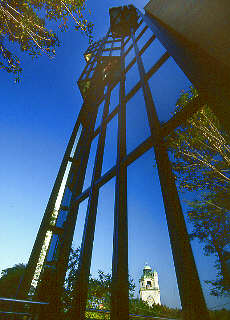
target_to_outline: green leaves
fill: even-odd
[[[230,275],[226,270],[226,263],[223,257],[224,247],[230,243],[230,140],[230,136],[224,130],[216,117],[207,105],[201,105],[200,110],[189,119],[180,127],[176,129],[167,141],[172,157],[172,163],[178,186],[183,192],[192,191],[192,195],[200,198],[193,201],[187,202],[187,213],[192,229],[190,239],[198,239],[204,246],[204,255],[216,254],[217,262],[216,266],[218,270],[216,282],[211,282],[214,286],[218,284],[219,289],[225,278],[230,284]],[[197,91],[191,87],[189,92],[182,94],[177,103],[175,113],[181,110],[192,100],[198,95]],[[212,292],[217,292],[221,293],[225,291],[230,293],[230,285],[217,290],[217,286]]]
[[[27,266],[21,263],[17,264],[10,268],[4,269],[1,274],[0,283],[0,296],[2,297],[15,298],[19,284],[24,273],[26,267]]]
[[[130,314],[141,315],[139,316],[143,315],[143,318],[139,318],[140,320],[144,320],[146,316],[155,317],[159,317],[174,318],[179,319],[181,316],[181,311],[177,309],[175,309],[169,308],[163,305],[154,305],[150,307],[147,303],[147,302],[142,301],[141,299],[136,298],[134,299],[130,299],[129,310],[130,310]]]
[[[180,188],[190,190],[212,190],[216,187],[221,188],[229,188],[230,177],[229,172],[230,157],[229,138],[221,127],[218,120],[211,111],[209,107],[204,105],[200,111],[198,112],[182,126],[176,129],[175,131],[168,140],[169,149],[173,155],[173,160],[174,168]],[[176,111],[180,110],[192,99],[197,95],[196,90],[191,96],[192,89],[190,93],[184,93],[179,99],[177,104]]]
[[[49,58],[53,58],[55,54],[55,47],[60,45],[57,37],[56,32],[47,29],[45,25],[47,20],[60,21],[59,27],[65,32],[68,28],[68,24],[71,18],[75,21],[76,29],[79,30],[89,38],[90,43],[92,40],[92,32],[93,24],[85,19],[83,12],[86,8],[85,4],[85,0],[6,0],[0,2],[0,68],[8,72],[16,75],[17,79],[22,70],[18,63],[14,63],[19,59],[8,49],[8,44],[11,42],[19,45],[20,49],[33,57],[37,57],[42,54],[46,54]],[[7,58],[9,54],[11,58]]]
[[[110,273],[106,273],[101,270],[98,270],[97,278],[90,275],[89,279],[88,296],[87,308],[99,308],[100,304],[105,309],[110,309],[111,285],[112,281],[112,277]],[[63,298],[64,308],[67,312],[71,307],[71,303],[73,296],[73,290],[76,277],[79,260],[80,252],[79,248],[75,250],[71,249],[68,268],[67,275],[65,282],[65,287],[64,294]],[[131,296],[135,289],[135,285],[133,279],[129,276],[129,291]]]

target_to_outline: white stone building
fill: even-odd
[[[150,307],[154,304],[160,304],[161,306],[160,296],[160,292],[158,280],[158,274],[156,270],[152,271],[151,267],[147,265],[146,265],[143,270],[143,274],[140,280],[139,279],[140,285],[140,299],[147,302]]]

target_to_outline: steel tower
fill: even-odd
[[[127,205],[127,167],[150,149],[154,149],[161,186],[170,238],[184,318],[193,320],[198,319],[209,319],[195,263],[173,174],[164,139],[168,134],[199,109],[200,104],[197,97],[184,111],[178,113],[162,126],[157,115],[148,80],[156,72],[161,68],[168,59],[172,55],[180,65],[185,65],[183,55],[178,54],[178,49],[175,54],[175,46],[170,35],[165,32],[151,16],[144,15],[132,6],[110,9],[110,29],[104,38],[90,46],[85,54],[86,65],[78,81],[78,85],[84,101],[63,158],[29,261],[27,270],[22,285],[22,292],[28,292],[46,242],[47,247],[39,284],[37,288],[37,296],[40,300],[49,302],[50,318],[58,318],[59,304],[80,203],[88,197],[88,205],[81,248],[80,260],[75,287],[75,296],[72,308],[72,319],[83,319],[86,305],[88,282],[94,237],[99,191],[102,186],[112,178],[116,178],[115,195],[113,248],[112,279],[111,316],[113,320],[127,320],[129,315],[128,302],[128,246]],[[126,103],[140,90],[143,94],[151,135],[130,153],[126,153],[126,122],[129,116],[126,111]],[[117,149],[117,160],[115,165],[102,175],[102,166],[107,125],[116,115],[118,116]],[[142,58],[142,53],[153,44],[156,37],[165,45],[167,50],[146,73]],[[98,142],[90,188],[82,191],[92,140],[98,135]],[[125,89],[126,75],[134,64],[138,67],[139,81],[128,93]],[[119,103],[110,114],[109,109],[111,91],[119,83]],[[104,102],[103,116],[99,127],[95,128],[95,124],[99,105]],[[153,36],[140,48],[138,42],[147,30],[151,30]],[[65,187],[60,207],[56,214],[55,207],[63,182]],[[134,53],[134,58],[126,67],[125,60],[131,49]],[[185,68],[184,72],[189,76],[189,72]]]

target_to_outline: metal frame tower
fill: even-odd
[[[187,57],[181,52],[181,47],[173,37],[152,17],[144,15],[132,6],[115,8],[110,10],[111,22],[110,29],[104,38],[90,46],[85,54],[86,65],[79,79],[78,83],[83,99],[83,104],[64,155],[29,261],[27,270],[21,287],[23,292],[28,292],[47,236],[52,235],[46,255],[37,292],[39,299],[50,303],[50,318],[57,318],[61,292],[66,272],[79,206],[82,201],[88,198],[88,204],[82,241],[79,266],[72,309],[72,319],[84,319],[87,295],[88,279],[90,270],[99,192],[100,188],[112,178],[116,178],[115,193],[112,277],[111,318],[115,320],[127,320],[129,315],[128,302],[128,237],[127,214],[127,167],[150,149],[154,148],[172,249],[179,290],[183,311],[184,319],[209,319],[188,235],[171,165],[165,144],[164,138],[168,135],[199,108],[200,104],[199,98],[194,99],[184,110],[178,113],[161,126],[149,85],[149,78],[161,68],[170,56],[173,57],[193,83],[194,73],[189,73],[191,62],[188,68],[186,63]],[[140,90],[143,94],[151,135],[128,155],[126,149],[126,120],[129,116],[126,112],[126,103]],[[115,165],[102,175],[102,166],[107,125],[116,115],[118,116],[117,149],[117,160]],[[152,45],[157,36],[167,50],[151,68],[146,73],[142,59],[142,55],[148,47]],[[92,140],[98,135],[98,142],[91,183],[90,187],[82,191]],[[126,74],[135,63],[139,73],[139,82],[127,93],[125,89]],[[111,91],[119,83],[119,103],[110,114],[109,109]],[[137,42],[149,28],[153,33],[149,40],[140,48]],[[103,116],[99,127],[95,129],[95,125],[99,104],[104,103]],[[55,205],[64,180],[65,188],[59,210],[55,213]],[[125,60],[130,50],[134,50],[134,59],[125,67]],[[65,181],[66,172],[68,176]]]

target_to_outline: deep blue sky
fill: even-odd
[[[77,86],[77,81],[85,64],[83,54],[88,45],[88,40],[79,33],[72,31],[60,35],[62,46],[58,48],[56,58],[51,61],[45,56],[33,61],[29,56],[23,55],[23,70],[21,83],[14,84],[12,76],[0,71],[1,94],[0,135],[1,156],[0,183],[1,214],[0,255],[0,270],[21,262],[27,262],[53,184],[68,140],[82,103],[82,99]],[[171,306],[179,306],[180,304],[163,205],[157,172],[154,166],[154,154],[151,150],[128,168],[129,257],[129,268],[131,276],[135,279],[138,291],[138,281],[141,275],[143,266],[147,262],[158,271],[162,302]],[[101,189],[100,195],[91,273],[95,274],[99,268],[109,273],[111,269],[114,189],[114,178]],[[160,120],[165,121],[169,118],[181,90],[189,87],[189,81],[170,58],[160,72],[155,74],[149,82],[155,101]],[[127,147],[128,153],[150,134],[143,105],[143,97],[140,91],[128,104],[129,121],[127,125]],[[95,25],[94,33],[96,40],[104,36],[109,26],[109,7],[130,3],[131,1],[99,1],[89,0],[88,7],[91,11],[91,19]],[[192,243],[200,277],[205,290],[206,301],[210,307],[224,304],[226,300],[209,297],[204,280],[215,278],[214,261],[213,257],[203,257],[200,244]],[[108,128],[103,173],[116,161],[116,135],[117,119],[115,116]],[[147,70],[160,56],[165,50],[156,40],[152,48],[143,55],[143,60]],[[74,247],[80,246],[80,236],[82,232],[87,201],[81,203],[74,239]],[[137,82],[137,71],[134,66],[127,76],[127,91]],[[142,9],[147,1],[136,0],[131,3]],[[116,105],[116,88],[113,93],[111,108]],[[88,169],[85,187],[91,181]],[[93,161],[96,140],[89,160]],[[150,31],[146,31],[146,37],[151,36]],[[133,58],[131,53],[128,59]]]

